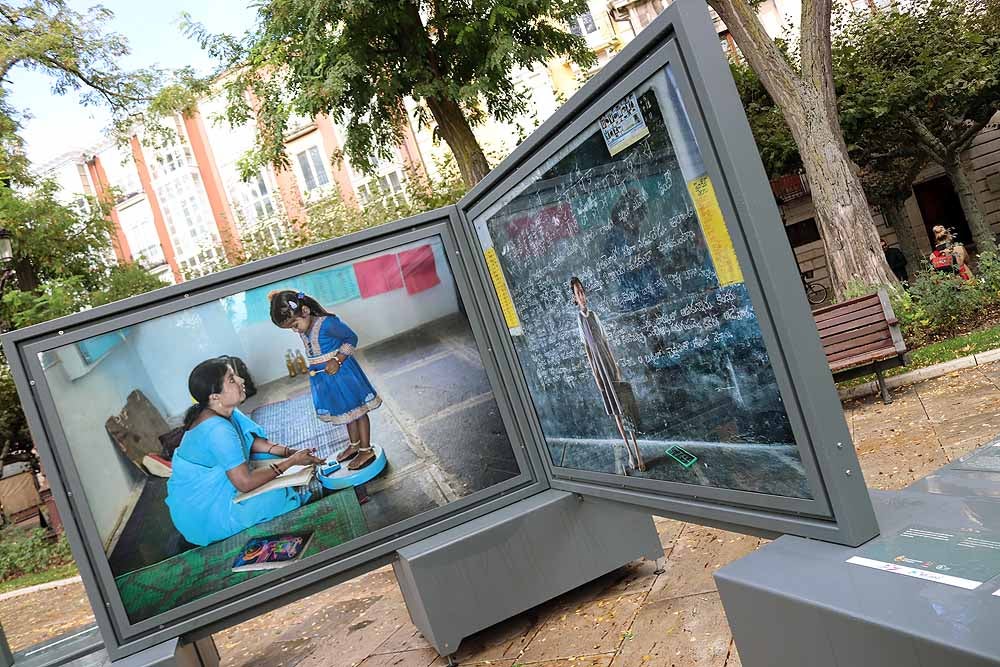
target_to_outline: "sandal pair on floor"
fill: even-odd
[[[366,448],[361,447],[361,442],[351,442],[349,446],[337,454],[336,460],[341,463],[345,461],[352,460],[348,466],[348,470],[354,471],[363,468],[376,460],[376,455],[374,449],[370,446]]]

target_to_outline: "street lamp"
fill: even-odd
[[[11,242],[12,235],[8,230],[0,228],[0,265],[5,265],[11,262],[13,258],[12,241]]]

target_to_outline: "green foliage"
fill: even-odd
[[[1000,0],[919,0],[897,4],[877,12],[846,12],[840,15],[833,43],[833,58],[842,125],[854,158],[863,166],[873,161],[886,178],[910,185],[909,175],[929,159],[942,164],[957,157],[1000,106],[1000,34],[995,30]],[[893,165],[892,160],[909,159],[917,164]]]
[[[72,562],[72,558],[66,537],[62,536],[56,539],[51,537],[46,530],[39,528],[29,531],[9,527],[0,533],[0,581],[26,574],[38,573],[53,567]]]
[[[907,341],[913,346],[918,346],[943,335],[960,330],[961,325],[982,305],[976,283],[967,283],[954,275],[926,268],[914,276],[908,291],[900,293],[893,301],[893,307]]]
[[[8,103],[9,72],[19,67],[49,75],[55,95],[78,90],[84,104],[106,106],[117,120],[130,124],[166,79],[160,70],[125,71],[117,62],[130,51],[124,38],[106,29],[112,13],[99,5],[78,13],[62,0],[27,0],[17,4],[0,1],[0,225],[11,233],[14,256],[10,270],[0,270],[0,331],[29,326],[160,285],[138,267],[114,268],[110,255],[112,224],[107,216],[107,203],[82,199],[69,206],[60,201],[55,182],[38,180],[30,171],[19,132],[21,114]],[[30,438],[5,359],[0,354],[0,461],[20,460],[32,462],[36,466]],[[176,106],[198,90],[190,70],[182,70],[173,79],[183,85],[164,92],[163,98]],[[0,573],[4,566],[0,555]]]
[[[752,68],[743,61],[730,61],[730,68],[748,119],[768,177],[774,178],[802,170],[801,156],[780,108],[775,103]]]
[[[259,131],[257,146],[240,164],[245,178],[257,173],[263,164],[288,165],[283,141],[296,116],[313,117],[325,113],[348,128],[344,148],[354,167],[368,172],[400,142],[407,97],[424,103],[414,111],[420,123],[436,122],[439,134],[449,143],[465,175],[468,161],[484,157],[469,129],[489,117],[509,123],[527,110],[526,99],[512,82],[511,73],[563,54],[587,69],[595,60],[583,39],[564,30],[565,23],[588,8],[584,0],[433,0],[322,2],[311,0],[268,0],[258,5],[259,21],[254,31],[241,37],[211,34],[187,17],[186,28],[222,65],[228,101],[227,119],[236,126],[255,118]]]
[[[168,286],[168,283],[153,275],[139,265],[133,263],[112,266],[104,284],[104,288],[90,295],[90,305],[99,306],[164,287]]]
[[[16,66],[46,73],[51,79],[53,92],[60,95],[76,90],[84,104],[105,106],[117,118],[126,118],[145,105],[162,82],[164,72],[154,69],[130,71],[122,69],[117,62],[131,51],[124,37],[108,30],[107,25],[114,14],[98,4],[81,12],[73,9],[63,0],[28,0],[21,3],[0,3],[0,81],[6,83],[6,74]],[[0,133],[7,137],[16,134],[16,128],[0,128]],[[4,115],[8,122],[12,119],[6,108]]]
[[[441,178],[432,180],[422,173],[408,172],[404,187],[405,197],[393,196],[383,192],[381,200],[370,203],[361,209],[346,203],[336,194],[311,202],[306,210],[305,218],[293,222],[284,217],[277,220],[281,233],[277,240],[271,232],[276,220],[268,219],[255,229],[245,230],[242,236],[242,250],[229,260],[223,259],[216,265],[207,267],[209,272],[213,272],[352,233],[455,203],[468,191],[452,158],[436,166]]]
[[[960,332],[974,330],[986,323],[994,322],[1000,313],[1000,253],[989,251],[978,256],[975,277],[973,281],[964,281],[954,274],[934,270],[925,262],[923,267],[913,273],[907,289],[894,289],[889,292],[891,304],[909,348],[917,348],[951,337]],[[853,282],[845,298],[852,298],[872,293],[876,288]]]

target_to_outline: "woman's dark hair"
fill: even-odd
[[[207,408],[209,397],[213,394],[221,393],[227,371],[233,366],[231,359],[225,356],[221,356],[203,361],[193,368],[188,379],[188,389],[196,403],[189,408],[185,414],[183,423],[185,430],[190,429],[194,422],[203,410]]]
[[[310,314],[319,316],[330,315],[318,301],[302,292],[291,290],[281,290],[269,293],[270,305],[270,315],[273,323],[278,326],[283,326],[296,317],[300,316],[302,306],[308,306]]]
[[[570,292],[573,293],[574,286],[579,286],[582,291],[586,292],[586,291],[581,281],[577,276],[571,277],[569,282]]]

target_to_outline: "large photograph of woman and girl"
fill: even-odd
[[[126,611],[132,623],[148,619],[261,574],[265,570],[232,569],[238,559],[268,561],[260,549],[296,537],[306,549],[288,562],[332,549],[516,477],[519,470],[440,240],[433,238],[237,294],[56,349],[41,356],[47,383]]]

